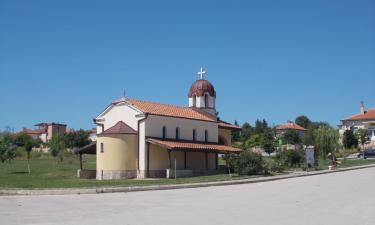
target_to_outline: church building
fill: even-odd
[[[223,121],[219,119],[216,109],[216,92],[214,86],[204,78],[205,71],[201,68],[199,74],[200,78],[193,83],[188,92],[188,107],[184,107],[140,100],[124,97],[114,101],[98,116],[94,120],[97,126],[96,155],[97,160],[96,167],[96,179],[117,179],[158,177],[191,176],[213,174],[218,172],[218,154],[238,153],[242,150],[231,146],[231,131],[241,129],[239,127]]]

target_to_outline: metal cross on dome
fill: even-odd
[[[206,72],[203,68],[204,67],[201,67],[199,72],[198,73],[199,77],[200,75],[200,79],[204,79],[204,74],[205,76]]]

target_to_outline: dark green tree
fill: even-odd
[[[307,129],[312,122],[311,121],[307,116],[303,115],[300,115],[302,116],[298,116],[295,120],[295,123]]]
[[[241,134],[241,141],[243,141],[243,142],[249,139],[250,137],[253,133],[253,128],[249,123],[245,122],[242,127]]]
[[[80,148],[89,144],[92,141],[89,139],[90,133],[87,131],[85,131],[81,129],[77,131],[64,134],[64,138],[65,146],[68,148]]]
[[[284,134],[282,136],[283,143],[288,144],[300,144],[301,142],[301,138],[297,131],[289,129],[290,130],[286,130]]]
[[[315,132],[315,144],[319,155],[325,160],[329,152],[330,153],[334,153],[337,149],[339,144],[338,141],[339,134],[338,136],[338,131],[334,129],[329,126],[320,126]]]
[[[261,147],[269,154],[270,154],[274,151],[275,147],[275,135],[271,128],[269,128],[265,130],[261,137]]]
[[[240,141],[240,131],[236,130],[235,130],[231,132],[232,137],[232,141],[235,142]],[[238,122],[236,121],[238,120],[235,120],[234,125],[239,126]]]
[[[349,129],[345,131],[343,135],[343,144],[345,148],[356,148],[358,145],[358,140],[354,133],[353,129]]]
[[[17,146],[14,143],[14,137],[9,133],[4,133],[0,135],[0,161],[3,163],[7,161],[9,162],[15,158],[16,158],[16,150]]]

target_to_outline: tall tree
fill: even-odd
[[[66,148],[64,138],[62,135],[58,134],[57,135],[53,135],[50,141],[48,142],[49,150],[52,156],[59,159],[60,162],[64,161],[63,160],[63,152],[65,149]]]
[[[34,147],[39,147],[41,144],[41,140],[32,138],[27,134],[24,132],[20,132],[22,133],[17,134],[15,142],[17,145],[21,147],[26,151],[27,155],[27,161],[28,171],[29,175],[31,173],[30,164],[31,152]]]
[[[232,131],[231,133],[232,137],[232,141],[235,142],[239,141],[240,139],[240,131],[234,130],[236,131]],[[234,125],[239,126],[239,124],[238,124],[237,120],[235,120]]]
[[[64,138],[65,146],[68,148],[80,148],[90,143],[92,141],[89,139],[90,133],[81,129],[81,130],[69,133],[64,134]]]
[[[261,139],[261,147],[269,154],[273,152],[275,147],[275,138],[274,140],[275,135],[271,128],[269,128],[264,131],[264,132]]]
[[[295,120],[295,123],[307,129],[312,122],[311,121],[307,116],[303,115],[300,115],[302,116],[298,116]]]
[[[253,128],[249,123],[245,122],[242,127],[241,134],[241,140],[244,141],[245,141],[250,138],[250,137],[253,133]]]
[[[338,140],[339,134],[338,136],[338,131],[328,126],[320,126],[315,132],[316,141],[315,139],[316,148],[319,154],[322,158],[326,159],[328,153],[333,153],[337,150],[339,143],[338,145]]]
[[[356,148],[358,145],[358,140],[354,133],[353,129],[349,129],[345,131],[343,135],[343,144],[345,148]]]

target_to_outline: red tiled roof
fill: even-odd
[[[146,141],[152,144],[155,144],[166,148],[172,150],[179,150],[200,151],[210,151],[224,153],[230,152],[233,153],[238,153],[242,151],[241,149],[235,148],[230,146],[222,145],[214,143],[194,142],[186,141],[168,140],[152,138],[148,138]]]
[[[195,81],[190,88],[189,92],[188,93],[188,97],[192,97],[193,95],[201,97],[202,95],[203,97],[205,93],[209,93],[210,96],[216,97],[216,92],[213,85],[207,80],[201,79]]]
[[[140,110],[145,113],[156,115],[167,116],[173,117],[184,118],[198,120],[209,121],[216,122],[216,118],[205,113],[201,112],[201,110],[194,108],[177,106],[165,104],[150,102],[140,100],[132,99],[127,99],[126,101]]]
[[[243,129],[239,126],[234,125],[224,121],[220,120],[218,120],[219,125],[218,123],[219,128],[229,129],[234,130],[239,130]]]
[[[306,131],[306,129],[301,126],[297,124],[292,122],[287,122],[289,123],[282,124],[276,127],[278,128],[275,129],[279,130],[283,130],[290,129],[295,130]]]
[[[137,134],[137,131],[136,131],[132,128],[126,124],[122,121],[120,121],[113,126],[109,128],[100,134],[98,135],[115,134]]]
[[[23,131],[24,132],[28,134],[42,134],[47,132],[47,130],[45,129],[34,129],[36,130],[24,128]]]
[[[350,117],[346,119],[344,119],[344,121],[347,120],[375,120],[375,109],[369,109],[368,111],[363,114],[357,114]]]

